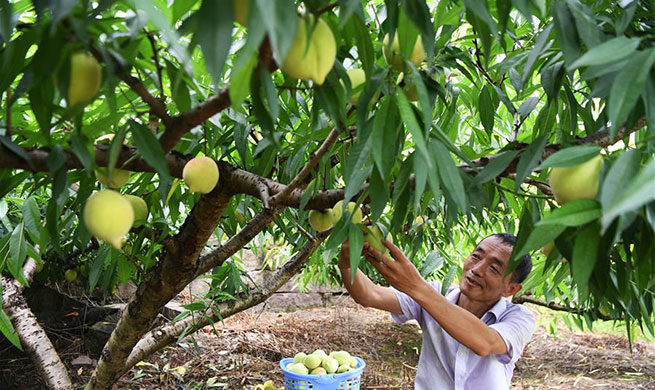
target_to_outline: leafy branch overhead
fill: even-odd
[[[91,292],[110,294],[121,282],[139,285],[104,349],[86,389],[108,389],[136,363],[181,336],[264,301],[294,275],[299,284],[342,282],[334,271],[338,246],[349,238],[353,272],[359,267],[376,282],[384,282],[358,255],[366,239],[374,246],[387,236],[403,249],[426,277],[441,279],[446,287],[459,276],[461,261],[481,237],[503,230],[518,235],[512,259],[532,253],[535,269],[524,285],[524,300],[575,313],[580,323],[619,318],[653,333],[655,258],[655,6],[647,0],[625,1],[466,1],[188,0],[132,0],[128,1],[60,1],[45,7],[41,1],[0,2],[0,271],[5,281],[27,284],[24,267],[31,259],[41,268],[34,280],[79,284]],[[292,254],[272,279],[257,287],[233,256],[265,240],[283,244]],[[153,329],[153,322],[163,306],[198,276],[213,277],[211,294],[192,306],[196,315]],[[27,329],[6,316],[17,312],[10,302],[2,301],[0,332],[17,346],[31,346]]]

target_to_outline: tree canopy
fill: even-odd
[[[543,300],[579,313],[579,322],[620,318],[654,334],[655,262],[655,5],[649,0],[531,0],[464,1],[253,0],[5,1],[0,1],[0,272],[19,289],[32,278],[31,260],[40,271],[33,277],[44,282],[75,278],[89,290],[110,294],[118,284],[132,281],[139,286],[110,339],[87,389],[106,388],[146,355],[203,326],[262,302],[296,273],[303,282],[340,283],[335,259],[340,244],[348,238],[352,254],[360,253],[363,243],[362,227],[343,217],[327,232],[317,232],[308,225],[309,211],[330,209],[341,200],[363,206],[364,219],[389,232],[426,278],[443,278],[445,288],[458,277],[469,248],[487,234],[502,231],[518,234],[512,261],[533,252],[534,268],[522,291],[523,300]],[[93,237],[82,218],[87,199],[121,174],[130,171],[128,181],[115,190],[145,199],[148,219],[136,222],[118,248]],[[264,237],[284,242],[291,255],[272,278],[256,288],[245,282],[245,270],[231,256]],[[599,189],[590,198],[557,203],[548,180],[553,169],[572,168],[601,156]],[[199,314],[152,330],[152,321],[163,306],[196,277],[211,274],[213,288],[208,298],[188,308]],[[182,179],[185,163],[201,155],[217,161],[218,185],[208,194],[191,193]],[[0,331],[17,346],[21,346],[9,306],[4,300]],[[350,259],[379,282],[384,282],[357,254]],[[318,57],[310,72],[299,58]],[[555,245],[547,256],[535,251],[551,243]],[[414,51],[418,41],[425,54]],[[324,81],[314,75],[326,71]]]

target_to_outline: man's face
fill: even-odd
[[[505,276],[505,272],[509,261],[512,250],[511,246],[505,243],[498,237],[491,236],[481,241],[464,263],[462,279],[460,281],[460,287],[461,293],[467,296],[470,300],[481,301],[495,302],[502,296],[509,296],[515,294],[521,287],[520,283],[510,282],[511,274]]]

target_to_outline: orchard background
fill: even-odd
[[[342,217],[331,230],[318,233],[308,225],[309,211],[330,209],[340,200],[361,205],[365,220],[379,224],[410,257],[425,277],[443,279],[445,287],[457,279],[469,248],[486,235],[501,230],[519,235],[513,258],[555,242],[548,256],[535,253],[533,270],[516,302],[532,302],[575,314],[571,319],[581,328],[600,320],[621,320],[631,343],[636,330],[654,336],[655,262],[655,5],[650,1],[469,0],[455,1],[259,0],[1,1],[0,6],[0,269],[3,278],[0,329],[7,340],[28,354],[51,389],[71,389],[70,374],[22,295],[34,283],[58,284],[66,280],[109,300],[121,283],[137,285],[98,361],[85,389],[108,389],[137,363],[186,335],[259,304],[296,275],[299,286],[340,284],[336,261],[339,245],[349,237],[353,254],[362,249],[363,228]],[[85,203],[92,194],[105,188],[93,173],[100,168],[113,178],[121,168],[132,173],[117,191],[144,199],[148,208],[148,219],[136,222],[123,243],[113,246],[92,236],[83,220]],[[558,205],[548,183],[549,171],[590,161],[602,155],[598,195]],[[286,254],[272,275],[253,286],[239,257],[243,249],[267,241],[277,243]],[[208,194],[191,193],[182,179],[184,164],[199,155],[215,159],[220,174],[217,186]],[[211,279],[211,289],[193,302],[173,321],[154,323],[163,307],[199,276]],[[284,64],[299,30],[316,60],[311,71],[295,61]],[[102,78],[76,71],[75,53],[86,53],[99,63]],[[390,65],[382,52],[389,49],[396,36],[399,52]],[[354,87],[348,69],[363,69],[365,82]],[[330,28],[315,43],[310,38],[321,22]],[[419,39],[425,56],[414,62],[413,45]],[[356,264],[378,282],[384,282],[366,263]],[[574,193],[591,184],[572,180]]]

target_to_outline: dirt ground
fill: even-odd
[[[249,389],[269,379],[282,387],[283,379],[278,363],[281,358],[289,357],[300,351],[310,352],[319,348],[329,351],[346,350],[363,358],[367,364],[362,380],[362,389],[412,389],[421,338],[417,325],[393,323],[388,315],[380,311],[358,307],[346,296],[340,303],[331,307],[303,310],[287,313],[278,313],[257,309],[228,318],[224,324],[217,324],[214,330],[207,328],[192,338],[188,337],[176,348],[169,347],[156,354],[147,362],[142,363],[122,379],[116,389],[159,389],[163,390],[194,389]],[[655,389],[655,346],[640,342],[635,345],[631,354],[625,338],[570,331],[561,328],[556,338],[540,327],[518,363],[512,383],[512,390],[563,389]],[[0,358],[0,389],[34,390],[42,388],[27,358],[16,357],[10,361]],[[81,384],[88,376],[94,361],[83,354],[80,340],[72,340],[63,355],[75,381]]]

